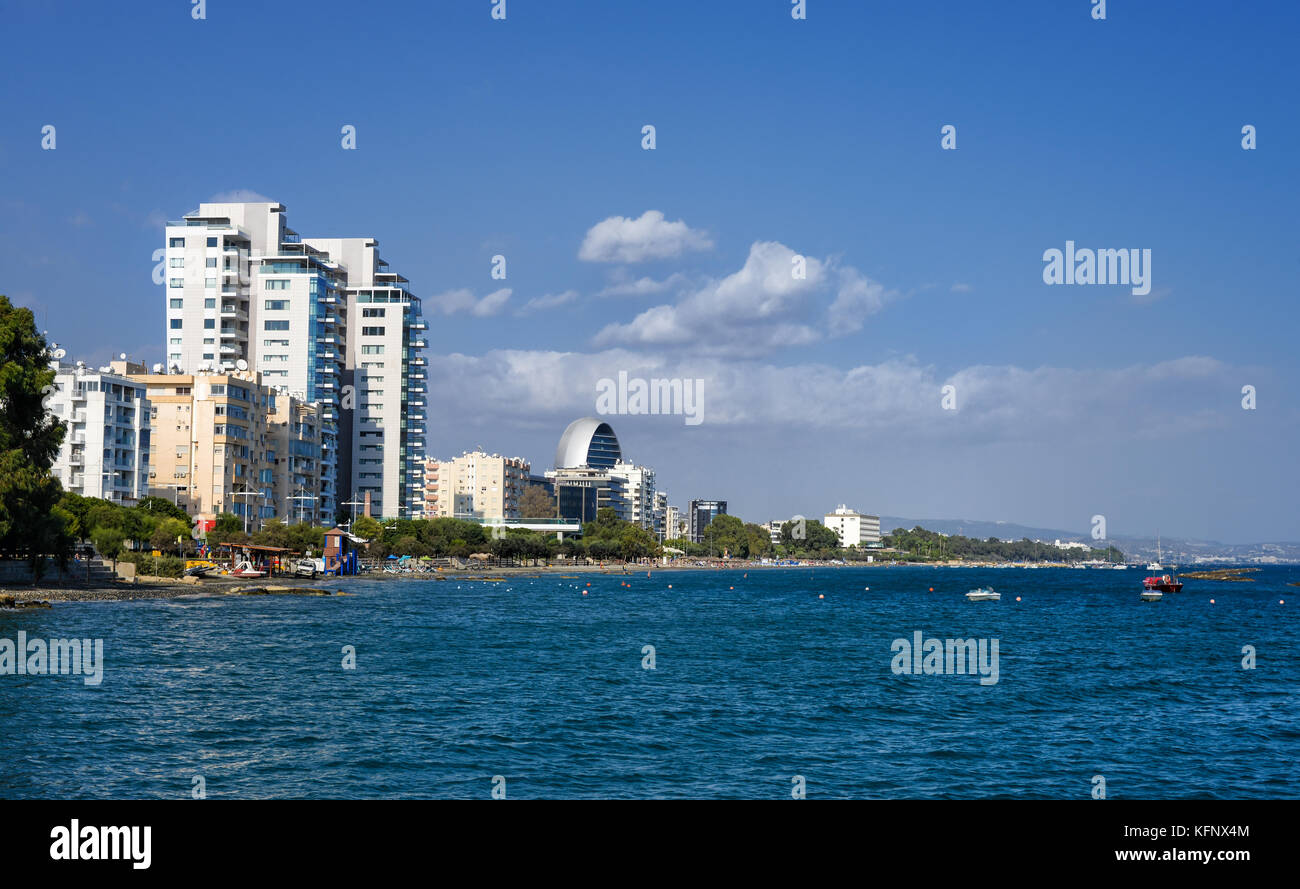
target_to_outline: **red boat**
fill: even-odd
[[[1146,590],[1157,590],[1163,593],[1174,593],[1181,592],[1183,584],[1174,574],[1166,574],[1159,576],[1149,576],[1143,580],[1143,585]]]

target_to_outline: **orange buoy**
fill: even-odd
[[[588,591],[587,590],[583,590],[581,594],[585,596],[588,595]]]
[[[1016,599],[1017,603],[1021,601],[1021,597],[1017,595]]]
[[[819,599],[824,599],[824,595],[823,594],[819,594]]]
[[[1215,600],[1213,599],[1210,600],[1210,604],[1215,604]]]
[[[1279,604],[1285,604],[1285,601],[1283,600],[1279,600]]]
[[[935,588],[931,587],[930,586],[929,591],[933,592]]]
[[[672,589],[672,585],[670,583],[668,586],[668,589]]]
[[[729,589],[730,590],[734,590],[734,586],[730,586]]]

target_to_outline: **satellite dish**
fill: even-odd
[[[164,367],[162,363],[155,363],[152,368],[154,374],[162,374],[164,370]]]
[[[84,361],[83,360],[79,360],[75,362],[77,368],[83,368],[86,366]]]
[[[173,374],[180,374],[180,366],[173,364],[171,370]]]
[[[57,359],[61,359],[66,356],[66,350],[60,348],[56,348],[53,353],[53,357]]]
[[[127,353],[120,353],[119,356],[119,360],[121,360],[125,361],[127,358]]]
[[[110,366],[102,366],[98,369],[100,373],[111,373],[112,370]]]
[[[241,371],[245,371],[248,369],[248,365],[247,361],[242,358],[236,361],[236,367]]]

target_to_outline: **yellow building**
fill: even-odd
[[[525,488],[529,483],[530,465],[527,460],[477,451],[468,452],[452,460],[442,461],[431,459],[424,461],[424,517],[470,517],[488,519],[519,519],[519,502]]]
[[[270,443],[272,419],[276,410],[276,392],[263,385],[259,374],[247,371],[201,374],[146,373],[143,366],[122,362],[119,371],[147,387],[151,406],[151,446],[156,458],[150,465],[149,482],[151,494],[172,499],[197,518],[209,519],[226,512],[245,518],[249,531],[258,529],[264,519],[284,514],[291,505],[277,496],[276,474],[278,454]]]

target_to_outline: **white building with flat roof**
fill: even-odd
[[[149,494],[150,408],[146,387],[121,374],[87,368],[82,361],[71,365],[54,362],[56,391],[46,401],[47,409],[66,425],[66,433],[51,470],[65,490],[82,496],[100,498],[129,506]]]
[[[842,504],[831,513],[824,516],[823,524],[835,532],[839,538],[839,544],[842,548],[867,544],[879,543],[881,539],[879,516],[859,513]]]

